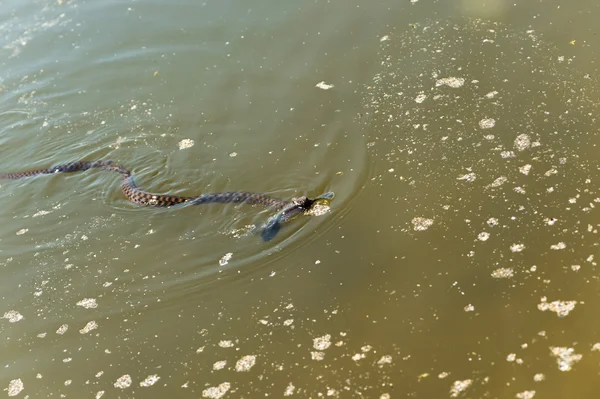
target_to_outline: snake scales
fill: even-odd
[[[97,161],[78,161],[30,171],[0,174],[0,179],[16,179],[45,174],[66,173],[82,171],[94,168],[117,172],[122,177],[121,189],[126,198],[135,203],[146,206],[166,207],[184,204],[193,205],[212,203],[243,203],[260,205],[278,211],[267,223],[261,235],[265,241],[272,239],[279,230],[281,222],[286,222],[299,214],[310,210],[314,204],[322,200],[327,201],[333,198],[333,193],[326,193],[314,199],[303,197],[293,199],[289,201],[271,197],[261,193],[241,192],[243,191],[201,194],[201,195],[189,197],[150,193],[142,190],[137,187],[130,171],[110,161]]]

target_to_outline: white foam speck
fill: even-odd
[[[83,328],[78,331],[82,334],[84,334],[89,333],[89,332],[98,328],[98,324],[94,321],[90,321]]]
[[[422,217],[416,217],[412,219],[413,229],[416,231],[424,231],[428,229],[432,224],[433,226],[433,220]]]
[[[546,297],[542,297],[541,302],[538,306],[539,311],[551,311],[556,313],[558,317],[566,317],[575,307],[578,301],[562,301],[558,300],[548,303]]]
[[[215,387],[211,387],[204,390],[203,389],[202,395],[203,397],[211,399],[219,399],[223,397],[231,387],[231,385],[229,382],[225,382]]]
[[[482,129],[488,129],[494,127],[496,122],[495,120],[490,118],[486,118],[479,121],[479,127]]]
[[[155,374],[156,375],[150,375],[145,378],[140,384],[141,387],[148,387],[154,385],[160,378],[159,376]]]
[[[227,265],[229,261],[232,257],[233,253],[226,253],[219,261],[219,265],[222,266]]]
[[[468,182],[472,182],[476,180],[476,174],[474,173],[469,173],[458,177],[457,180],[463,180]]]
[[[510,248],[512,252],[520,252],[524,250],[525,249],[525,245],[523,244],[512,244]]]
[[[23,319],[24,318],[18,311],[14,310],[10,310],[10,311],[4,313],[3,318],[8,320],[11,323],[15,323]]]
[[[127,388],[131,385],[132,381],[131,376],[126,374],[118,378],[114,385],[115,388],[125,389]]]
[[[427,96],[426,95],[422,93],[423,94],[419,94],[415,99],[415,102],[419,103],[419,104],[424,102]]]
[[[190,139],[182,139],[178,144],[180,150],[181,150],[192,147],[195,143],[194,144],[194,140]]]
[[[516,137],[516,138],[514,142],[514,148],[519,151],[523,151],[530,147],[531,145],[531,140],[529,135],[525,134],[521,134]]]
[[[470,379],[466,379],[468,380],[459,381],[459,380],[454,382],[450,390],[450,396],[453,397],[458,397],[458,395],[466,390],[471,385],[473,381]]]
[[[21,379],[13,379],[15,380],[11,380],[8,386],[8,396],[16,396],[24,389],[24,385]]]
[[[334,85],[332,84],[328,84],[324,81],[321,81],[314,86],[323,90],[328,90],[334,87]]]
[[[330,334],[326,334],[325,336],[319,337],[313,339],[313,345],[314,349],[320,350],[324,350],[330,347],[331,343],[330,338],[331,340],[331,336]]]
[[[453,88],[458,88],[463,86],[466,79],[462,78],[452,77],[448,77],[446,78],[438,79],[436,82],[436,87],[442,86],[444,85]]]
[[[489,239],[490,235],[490,234],[486,232],[482,232],[478,235],[478,239],[481,241],[485,241]]]
[[[96,300],[97,299],[91,298],[85,298],[76,303],[78,304],[76,305],[83,307],[87,309],[96,308],[98,307]]]
[[[244,372],[248,371],[255,365],[256,361],[256,356],[254,355],[246,355],[237,361],[235,368],[236,372]]]

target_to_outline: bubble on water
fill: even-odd
[[[155,375],[150,375],[145,378],[139,385],[142,387],[149,387],[155,384],[160,378],[158,375],[154,374]]]
[[[295,390],[295,386],[290,382],[286,388],[283,395],[286,396],[291,396],[294,394]]]
[[[514,244],[510,246],[510,250],[513,252],[521,252],[525,249],[525,245],[523,244]]]
[[[550,347],[551,353],[557,360],[558,367],[560,371],[570,371],[573,365],[581,360],[582,356],[583,355],[575,353],[574,348],[560,347]]]
[[[490,235],[489,233],[485,232],[481,232],[480,234],[479,232],[478,239],[481,241],[487,241],[489,239]]]
[[[424,102],[427,97],[425,94],[422,93],[416,96],[414,101],[419,104]]]
[[[330,334],[326,334],[325,336],[319,337],[313,339],[313,345],[314,349],[321,351],[326,349],[330,347],[331,343],[331,336]]]
[[[77,305],[83,307],[87,309],[91,309],[99,307],[98,306],[95,298],[85,298],[77,302]]]
[[[219,399],[223,397],[231,387],[231,385],[229,382],[225,382],[220,384],[216,387],[211,387],[204,390],[203,389],[202,395],[204,398],[215,399]]]
[[[495,126],[496,121],[494,119],[488,118],[484,118],[486,119],[481,119],[479,122],[479,127],[482,129],[489,129]]]
[[[334,85],[332,84],[328,84],[324,81],[321,81],[314,86],[323,90],[328,90],[334,87]]]
[[[116,388],[125,389],[129,387],[132,383],[132,379],[131,379],[130,375],[126,374],[117,379],[113,386]]]
[[[236,238],[238,238],[248,236],[252,234],[253,232],[257,227],[257,226],[253,224],[249,224],[244,226],[240,228],[235,228],[228,232],[227,234],[228,234]]]
[[[178,144],[179,149],[181,150],[186,149],[191,147],[195,144],[193,139],[182,139]]]
[[[82,334],[86,334],[93,330],[97,329],[98,328],[98,324],[94,321],[90,321],[81,329],[78,331]]]
[[[471,173],[466,174],[458,177],[457,180],[463,180],[468,182],[472,182],[476,180],[476,174],[471,172]]]
[[[68,330],[68,326],[67,324],[63,324],[57,329],[56,333],[60,335],[63,335]]]
[[[494,270],[490,275],[494,278],[510,278],[514,276],[514,270],[510,268],[499,268]]]
[[[24,385],[21,379],[19,378],[20,379],[15,379],[10,381],[8,387],[8,396],[15,396],[19,395],[22,390],[24,389]]]
[[[564,301],[558,300],[548,303],[546,297],[542,297],[540,305],[539,303],[537,308],[541,311],[551,311],[556,313],[558,317],[566,317],[575,307],[578,301]]]
[[[508,181],[507,177],[503,176],[501,176],[497,178],[488,186],[494,188],[495,188],[499,187],[504,184]]]
[[[531,146],[531,140],[529,135],[525,134],[521,134],[516,137],[516,138],[514,142],[514,148],[518,151],[523,151],[527,149]]]
[[[519,399],[533,399],[535,395],[536,391],[532,390],[530,391],[524,391],[516,394],[516,398]]]
[[[446,78],[438,79],[435,84],[436,87],[443,86],[447,86],[453,88],[458,88],[463,86],[466,79],[462,78],[452,77],[448,77]]]
[[[566,248],[566,244],[563,242],[559,242],[559,243],[551,245],[550,248],[553,250],[561,250]]]
[[[14,310],[10,310],[10,311],[4,313],[3,318],[8,320],[11,323],[15,323],[23,319],[24,318],[18,311]]]
[[[527,175],[528,175],[531,170],[532,166],[531,164],[527,164],[520,167],[519,166],[519,170],[522,174]]]
[[[491,227],[498,225],[498,219],[496,218],[490,218],[487,220],[487,224]]]
[[[556,223],[558,219],[554,218],[545,218],[544,221],[547,225],[551,226],[555,224]]]
[[[433,226],[433,220],[422,217],[416,217],[412,219],[413,229],[416,231],[424,231],[428,229],[432,224]]]
[[[256,361],[256,356],[254,355],[247,355],[239,359],[236,363],[235,370],[238,372],[244,372],[248,371],[255,365]]]
[[[555,167],[552,168],[548,170],[544,173],[544,176],[549,177],[558,173],[558,171]]]
[[[231,259],[233,255],[233,253],[226,253],[226,254],[222,256],[223,257],[219,260],[219,264],[220,266],[224,266],[228,264]]]
[[[390,355],[385,355],[381,357],[380,360],[377,361],[377,364],[380,365],[391,364],[392,362],[392,356]]]
[[[226,366],[227,362],[226,360],[221,360],[223,361],[218,361],[213,364],[213,370],[221,370]]]
[[[469,387],[472,385],[473,381],[471,379],[467,379],[466,380],[462,380],[462,381],[458,380],[454,382],[450,390],[450,396],[453,397],[457,397]]]

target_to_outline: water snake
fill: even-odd
[[[195,205],[211,203],[243,203],[260,205],[278,212],[268,220],[261,234],[263,240],[268,241],[276,235],[280,228],[282,223],[290,220],[301,213],[308,211],[317,203],[331,200],[334,195],[331,191],[313,199],[304,196],[287,201],[282,199],[271,197],[265,194],[240,191],[212,193],[189,197],[150,193],[142,190],[137,187],[130,171],[123,167],[109,160],[99,160],[95,161],[78,161],[30,171],[0,174],[0,179],[16,179],[45,174],[68,173],[88,170],[94,168],[117,172],[121,175],[122,181],[120,186],[123,193],[127,199],[137,204],[145,206],[167,207],[179,205]]]

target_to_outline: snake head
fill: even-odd
[[[311,199],[305,196],[295,198],[281,210],[270,218],[262,231],[261,236],[264,241],[270,241],[279,232],[282,223],[289,221],[297,216],[310,210],[316,203],[324,201],[330,201],[334,196],[332,192],[326,193],[314,199]]]

